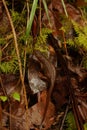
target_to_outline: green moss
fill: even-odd
[[[67,114],[65,122],[66,122],[66,128],[67,126],[66,130],[77,130],[74,117],[73,113],[70,111],[71,112],[67,112],[69,113]]]
[[[40,35],[38,36],[35,44],[35,48],[33,49],[40,50],[42,52],[47,52],[48,49],[47,40],[49,34],[52,33],[52,30],[47,28],[42,28],[41,31]]]

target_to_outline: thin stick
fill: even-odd
[[[26,92],[24,82],[24,78],[22,72],[22,66],[20,56],[18,47],[17,38],[14,26],[9,12],[6,4],[5,0],[2,0],[4,6],[9,20],[11,27],[14,39],[14,42],[17,55],[18,59],[19,67],[20,75],[21,83],[22,81],[23,90],[25,90],[24,95],[26,95]],[[27,105],[27,102],[26,103]]]
[[[28,42],[26,38],[25,45],[24,58],[24,67],[23,74],[25,78],[25,74],[26,62],[26,54],[27,42]],[[27,12],[27,23],[28,25],[29,15],[29,11],[30,13],[29,6],[29,0],[26,0]]]
[[[22,71],[22,67],[21,60],[18,47],[17,38],[16,33],[12,20],[8,9],[6,4],[5,0],[2,0],[4,6],[9,20],[12,31],[14,39],[14,43],[17,55],[18,59],[19,69],[20,73],[20,77],[22,85],[22,92],[24,92],[24,97],[26,108],[27,111],[28,109],[28,104],[27,99],[25,86],[24,81],[24,77]]]
[[[7,112],[3,110],[2,113],[16,120],[20,120],[22,118],[12,115],[11,113],[11,115]]]
[[[63,128],[66,116],[69,109],[69,103],[66,108],[64,116],[59,130],[63,130]],[[69,98],[69,100],[70,100],[70,99]],[[69,102],[70,104],[70,101]]]
[[[39,13],[39,18],[40,30],[40,35],[41,33],[41,0],[39,0],[39,4],[40,8]]]

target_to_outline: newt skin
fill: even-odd
[[[46,105],[44,111],[42,120],[40,126],[42,127],[44,121],[46,116],[49,104],[50,99],[51,101],[51,96],[54,86],[56,75],[56,70],[52,63],[39,51],[37,49],[34,53],[37,58],[43,65],[46,72],[47,77],[50,79],[50,85],[46,99]]]

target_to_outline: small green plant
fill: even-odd
[[[20,94],[16,92],[12,93],[11,97],[17,101],[21,102],[20,101]]]
[[[85,123],[84,126],[84,130],[87,130],[87,123]]]
[[[35,48],[33,49],[40,50],[42,52],[47,52],[48,49],[47,40],[49,34],[52,33],[52,30],[47,28],[42,28],[41,31],[40,35],[38,36],[35,44]]]
[[[4,102],[7,101],[8,97],[7,99],[7,96],[0,96],[0,100]]]
[[[15,92],[11,94],[10,97],[10,98],[14,98],[13,99],[20,102],[20,94],[17,92]],[[2,96],[4,95],[0,96],[0,100],[4,102],[5,102],[9,99],[8,98],[7,96]]]
[[[67,126],[66,130],[77,130],[74,117],[73,113],[70,111],[71,112],[67,112],[69,113],[67,114],[65,122],[66,122],[66,128]]]
[[[32,54],[33,52],[33,50],[40,50],[42,52],[47,52],[48,51],[48,47],[47,42],[48,35],[52,33],[52,30],[47,28],[42,28],[40,34],[36,37],[35,42],[36,43],[33,43],[34,41],[33,37],[30,35],[28,36],[26,50],[26,54]],[[25,49],[25,44],[26,36],[21,36],[20,39],[21,43],[24,43],[24,47]],[[21,51],[23,49],[23,45],[22,44],[22,48]],[[20,47],[21,49],[21,46]]]
[[[79,25],[79,24],[72,20],[67,20],[69,19],[64,18],[62,22],[63,23],[63,27],[61,29],[64,33],[65,34],[66,42],[68,46],[73,48],[80,52],[81,52],[81,50],[86,53],[87,51],[87,25],[83,26]],[[87,57],[85,53],[85,57],[84,55],[81,62],[81,64],[85,69],[87,69]],[[64,22],[65,21],[67,22]]]
[[[22,31],[23,31],[23,29],[26,25],[26,18],[25,20],[26,14],[25,16],[26,12],[24,9],[24,11],[20,13],[16,11],[11,10],[12,20],[14,24],[16,31],[19,31],[17,32]]]
[[[87,50],[87,25],[86,25],[83,27],[76,23],[77,22],[72,21],[73,29],[74,27],[75,34],[72,39],[68,39],[67,42],[67,44],[80,48],[81,47],[86,50]]]
[[[8,61],[2,61],[0,64],[0,73],[3,73],[1,72],[6,73],[14,73],[18,71],[18,62],[17,57],[14,53],[13,56],[11,54],[11,59]]]
[[[26,40],[30,34],[33,21],[35,14],[38,3],[38,0],[34,0],[32,6],[32,8],[30,14],[30,18],[28,19],[26,31]]]

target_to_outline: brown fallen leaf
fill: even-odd
[[[29,123],[31,128],[37,126],[39,126],[41,124],[41,120],[42,120],[45,107],[46,103],[46,91],[43,91],[41,95],[41,101],[36,104],[29,109],[29,120],[30,118]],[[50,101],[48,108],[48,109],[45,120],[44,121],[44,125],[43,123],[44,127],[43,129],[47,130],[45,129],[50,128],[54,121],[55,108],[52,102]]]
[[[27,130],[27,128],[30,129],[38,130],[39,127],[41,123],[41,119],[42,120],[45,107],[46,101],[46,91],[43,91],[41,94],[41,98],[40,102],[39,102],[28,109],[28,111],[24,110],[26,109],[22,107],[24,106],[19,105],[19,108],[12,113],[13,116],[11,116],[11,126],[12,130],[17,130],[15,129],[20,130]],[[49,104],[49,105],[45,120],[44,121],[44,130],[48,129],[49,128],[50,128],[54,121],[55,108],[53,104],[52,103],[51,101]],[[26,118],[28,121],[28,123],[26,123]],[[15,118],[12,117],[15,116]],[[20,114],[21,113],[23,114]]]

